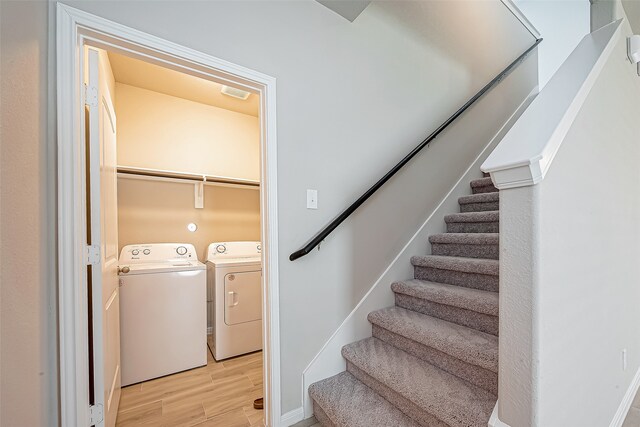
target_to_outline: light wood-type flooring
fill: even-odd
[[[209,352],[207,366],[140,383],[123,388],[117,420],[117,427],[138,426],[165,426],[169,427],[186,426],[213,427],[263,427],[263,411],[253,409],[253,400],[263,396],[262,352],[257,352],[220,362],[216,362]]]

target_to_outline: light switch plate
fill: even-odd
[[[318,194],[317,190],[311,189],[307,189],[307,209],[317,209],[318,207]]]

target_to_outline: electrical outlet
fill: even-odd
[[[622,351],[622,355],[623,371],[626,371],[627,367],[627,349],[623,349]]]
[[[318,207],[318,194],[317,190],[311,189],[307,189],[307,209],[317,209]]]

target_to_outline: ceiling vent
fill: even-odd
[[[224,85],[223,84],[221,91],[225,95],[229,96],[243,100],[245,100],[249,97],[250,93],[250,92]]]

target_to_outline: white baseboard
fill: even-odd
[[[635,396],[640,388],[640,367],[636,373],[613,419],[610,424],[610,427],[621,427],[630,409]]]
[[[538,93],[537,85],[517,108],[467,169],[459,178],[456,183],[379,277],[373,285],[319,351],[303,372],[302,387],[304,418],[310,418],[313,414],[312,402],[307,391],[311,384],[342,372],[346,369],[346,364],[341,355],[341,348],[345,345],[371,336],[371,326],[367,319],[368,312],[394,305],[394,296],[389,285],[399,278],[411,277],[413,270],[409,260],[413,254],[422,252],[429,235],[443,232],[443,216],[458,209],[458,197],[468,195],[469,181],[480,177],[480,166],[517,119],[521,115]]]
[[[493,410],[490,418],[488,424],[489,427],[510,427],[509,425],[501,421],[498,416],[498,406],[499,402],[496,402],[496,404]]]
[[[280,422],[281,427],[288,427],[301,421],[304,419],[304,414],[303,407],[299,407],[295,409],[286,413],[281,416],[281,424]]]

